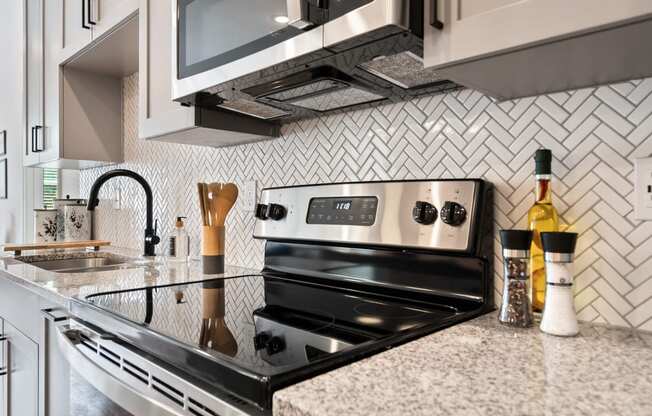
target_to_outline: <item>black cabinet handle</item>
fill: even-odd
[[[86,24],[86,0],[82,0],[82,28],[90,30],[92,28]]]
[[[435,28],[439,30],[442,30],[444,26],[443,22],[438,18],[438,1],[436,0],[431,0],[430,9],[430,25]]]
[[[91,25],[96,25],[96,22],[92,20],[91,19],[92,13],[92,9],[91,4],[92,6],[92,0],[87,0],[88,18],[88,23]]]
[[[44,151],[44,148],[39,146],[39,135],[38,131],[43,128],[41,127],[43,126],[37,125],[33,127],[32,152],[36,153]]]

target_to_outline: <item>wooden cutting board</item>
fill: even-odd
[[[13,251],[16,256],[21,255],[22,251],[50,249],[87,248],[92,248],[97,251],[101,246],[109,246],[112,242],[104,240],[87,240],[83,241],[57,242],[28,243],[30,244],[8,244],[4,246],[3,251],[8,252]]]

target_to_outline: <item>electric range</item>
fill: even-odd
[[[74,318],[62,328],[61,344],[76,360],[90,360],[122,384],[112,399],[136,414],[146,414],[154,402],[157,413],[182,415],[271,414],[273,392],[332,369],[482,314],[492,309],[492,247],[491,186],[482,180],[434,180],[424,181],[348,183],[263,189],[255,214],[257,218],[253,237],[266,239],[264,266],[260,274],[91,295],[70,305]]]

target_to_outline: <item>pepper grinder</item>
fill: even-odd
[[[559,336],[575,336],[579,331],[573,296],[573,268],[574,254],[577,238],[577,233],[559,232],[543,232],[541,235],[546,267],[546,299],[540,329],[544,332]]]
[[[527,328],[533,324],[533,316],[532,305],[529,297],[530,265],[530,249],[533,237],[532,231],[526,230],[501,230],[500,234],[504,264],[504,278],[502,302],[498,318],[501,323],[511,326]]]

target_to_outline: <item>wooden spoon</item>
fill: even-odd
[[[232,183],[225,184],[221,184],[221,189],[217,196],[215,210],[214,214],[215,220],[217,225],[224,225],[226,217],[234,205],[237,199],[238,195],[238,189],[236,185]]]
[[[197,183],[197,185],[199,200],[200,209],[202,217],[202,221],[203,225],[207,226],[208,224],[208,220],[206,200],[204,193],[204,183]]]
[[[202,183],[202,196],[204,203],[204,204],[206,210],[205,225],[207,226],[211,226],[212,224],[212,213],[211,215],[212,209],[211,204],[209,198],[209,193],[208,184],[204,183]]]

